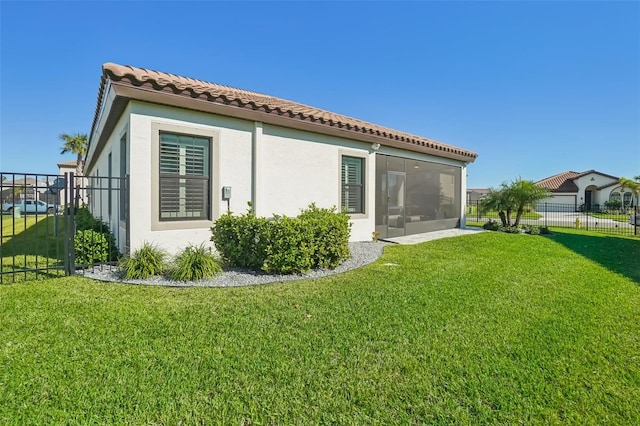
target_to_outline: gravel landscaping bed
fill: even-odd
[[[117,268],[108,266],[94,268],[86,270],[82,273],[85,277],[97,280],[127,283],[132,284],[180,287],[234,287],[265,284],[269,283],[322,277],[344,272],[364,266],[377,260],[382,254],[384,247],[391,243],[371,241],[367,242],[357,242],[349,243],[351,257],[333,270],[320,269],[311,271],[305,274],[277,275],[237,268],[229,269],[209,280],[193,281],[189,282],[173,281],[159,276],[146,280],[127,280],[122,277],[120,272]]]

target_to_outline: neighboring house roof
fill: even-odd
[[[600,190],[613,186],[620,186],[620,184],[619,179],[618,181],[610,183],[610,184],[603,185],[597,188],[599,190]]]
[[[56,163],[59,168],[65,167],[66,168],[75,168],[77,165],[77,160],[72,160],[68,161]]]
[[[384,127],[353,118],[294,102],[250,91],[146,69],[105,62],[99,90],[96,109],[92,126],[90,141],[92,141],[107,97],[109,87],[114,88],[116,97],[121,97],[121,102],[114,101],[115,108],[111,108],[109,120],[114,124],[117,117],[110,116],[121,113],[129,99],[135,99],[257,121],[358,140],[420,152],[472,163],[477,157],[476,153],[437,141]],[[98,140],[99,145],[105,141]]]
[[[2,186],[6,187],[21,186],[25,185],[28,186],[34,186],[38,184],[37,180],[33,178],[23,178],[21,179],[16,179],[12,181],[7,180],[3,182],[2,181]]]
[[[616,180],[616,182],[602,186],[596,189],[601,189],[616,184],[619,178],[614,176],[602,173],[595,170],[591,170],[583,172],[567,171],[541,180],[535,183],[539,186],[546,188],[552,192],[578,192],[579,190],[574,181],[583,176],[593,173]]]
[[[468,188],[467,191],[467,193],[475,192],[477,193],[484,194],[488,194],[490,190],[489,188]]]

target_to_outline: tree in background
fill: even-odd
[[[636,207],[638,204],[638,200],[640,196],[640,175],[634,177],[635,180],[630,179],[622,177],[618,180],[622,188],[629,189],[633,194],[636,199]]]
[[[511,195],[509,192],[509,185],[504,181],[499,188],[490,188],[485,198],[481,200],[479,206],[480,210],[485,212],[490,211],[497,211],[503,227],[510,226],[511,218],[511,214],[513,210],[513,200],[510,199]]]
[[[518,227],[526,206],[533,206],[536,202],[551,196],[548,190],[537,185],[532,181],[519,178],[509,184],[503,182],[498,189],[491,188],[485,198],[481,203],[482,210],[493,210],[497,211],[503,226],[508,227],[513,226]],[[515,210],[516,216],[515,221],[511,224],[511,215]]]
[[[71,135],[63,133],[59,135],[59,139],[64,142],[64,143],[61,149],[61,154],[65,154],[69,152],[77,155],[76,172],[79,176],[83,174],[84,164],[84,156],[86,155],[88,146],[87,134],[76,133]]]

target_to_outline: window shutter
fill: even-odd
[[[343,156],[342,159],[341,179],[342,183],[342,207],[349,213],[364,213],[364,191],[363,178],[364,160],[363,158]]]
[[[184,135],[160,133],[160,219],[165,220],[207,219],[209,215],[210,196],[209,181],[209,159],[210,139]]]

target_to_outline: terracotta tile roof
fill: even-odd
[[[317,131],[321,133],[323,129],[340,129],[354,139],[362,139],[364,134],[377,137],[382,145],[391,144],[409,149],[468,162],[472,162],[478,157],[476,153],[437,141],[388,128],[353,118],[294,102],[259,93],[157,71],[105,62],[103,66],[103,74],[98,95],[98,101],[92,128],[92,134],[99,118],[108,80],[149,91],[164,93],[169,96],[176,95],[210,103],[229,106],[229,116],[239,109],[251,110],[278,116],[297,122],[315,123]]]
[[[578,188],[574,181],[583,176],[593,173],[616,180],[616,182],[604,185],[596,189],[601,189],[616,184],[619,179],[618,177],[602,173],[592,169],[584,172],[567,171],[544,179],[536,182],[537,185],[548,189],[552,192],[578,192]]]
[[[553,192],[578,192],[578,186],[572,181],[583,174],[577,172],[571,171],[567,171],[562,173],[552,176],[536,182],[537,185],[548,189]]]
[[[69,161],[61,162],[57,163],[57,166],[60,167],[74,167],[74,169],[77,165],[77,160],[71,160]]]
[[[602,176],[617,180],[619,180],[619,177],[603,173],[597,171],[592,169],[581,173],[577,176],[575,177],[578,178],[587,175],[591,173],[597,174]]]

